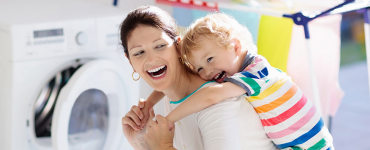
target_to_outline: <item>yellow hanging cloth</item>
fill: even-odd
[[[267,16],[262,15],[260,21],[259,31],[257,43],[258,50],[258,54],[264,56],[273,67],[278,68],[283,71],[287,73],[287,64],[289,51],[290,47],[291,37],[292,33],[293,23],[292,19],[288,18],[282,18]]]

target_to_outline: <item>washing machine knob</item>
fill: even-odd
[[[88,37],[86,33],[84,32],[79,32],[76,36],[76,40],[77,44],[81,46],[85,45],[88,41]]]

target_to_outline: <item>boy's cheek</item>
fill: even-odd
[[[198,75],[204,80],[211,81],[213,79],[208,79],[205,75],[199,74]]]

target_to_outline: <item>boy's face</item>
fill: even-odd
[[[199,49],[191,51],[192,56],[189,59],[190,63],[194,66],[194,71],[198,73],[202,79],[207,80],[214,80],[217,82],[221,83],[225,77],[234,75],[235,73],[240,72],[237,63],[238,57],[237,52],[234,47],[228,50],[225,46],[220,46],[215,42],[207,38],[203,38],[197,41],[201,43],[201,47]]]

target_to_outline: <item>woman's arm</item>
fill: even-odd
[[[200,111],[212,105],[220,102],[225,99],[241,95],[246,93],[246,91],[241,87],[233,83],[229,82],[224,83],[206,87],[202,89],[192,95],[180,105],[167,115],[166,118],[169,121],[174,123],[175,122],[189,115]]]
[[[150,108],[154,106],[156,104],[165,96],[164,93],[157,91],[154,90],[150,95],[147,100],[144,109],[145,107]]]

